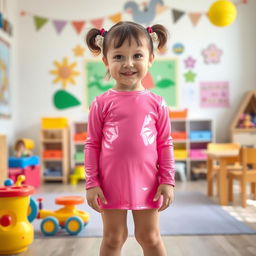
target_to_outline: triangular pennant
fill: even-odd
[[[59,20],[53,20],[53,24],[55,28],[57,33],[60,34],[61,32],[64,28],[67,23],[67,21]]]
[[[175,9],[172,9],[173,18],[173,22],[175,23],[186,13],[184,11],[180,11]]]
[[[72,24],[78,34],[80,34],[85,24],[85,21],[73,21]]]
[[[202,13],[188,13],[188,15],[193,25],[196,26],[202,16]]]
[[[119,13],[109,16],[109,18],[113,23],[117,23],[121,21],[122,17],[122,14],[120,13]]]
[[[37,31],[41,29],[48,21],[48,19],[46,18],[41,17],[37,16],[34,16],[34,20],[36,28]]]
[[[103,25],[104,18],[97,18],[99,19],[94,19],[90,21],[96,28],[101,29],[102,27],[102,23]]]

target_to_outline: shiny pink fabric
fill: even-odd
[[[170,136],[171,130],[168,107],[162,97],[146,89],[142,91],[118,91],[110,89],[95,98],[90,106],[88,121],[88,135],[85,145],[85,166],[87,178],[86,181],[86,190],[96,186],[101,187],[108,203],[106,205],[99,201],[101,208],[110,209],[134,209],[132,210],[155,208],[159,207],[162,199],[152,202],[159,184],[169,184],[175,186],[175,175],[172,136]]]

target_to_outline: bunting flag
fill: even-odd
[[[109,18],[113,23],[117,23],[121,21],[122,19],[122,14],[120,13],[119,13],[109,16]]]
[[[67,21],[59,20],[53,20],[53,24],[56,30],[57,34],[60,34],[63,29],[67,23]]]
[[[193,25],[196,26],[197,25],[199,21],[202,16],[202,13],[188,13],[188,15]]]
[[[78,35],[79,35],[87,23],[91,23],[95,27],[99,29],[102,28],[104,22],[106,18],[107,18],[114,23],[119,23],[122,19],[122,12],[119,12],[112,15],[107,15],[109,16],[101,18],[97,18],[90,20],[72,20],[74,21],[52,19],[45,17],[38,16],[35,14],[29,13],[23,10],[20,13],[21,16],[32,16],[34,20],[36,31],[39,31],[48,21],[52,22],[57,34],[60,34],[68,23],[70,23]],[[188,15],[189,19],[193,26],[197,26],[202,16],[204,15],[208,16],[207,11],[201,12],[188,12],[180,10],[164,5],[159,10],[159,5],[156,11],[157,15],[168,9],[171,11],[172,20],[174,24],[178,22],[185,14]],[[247,4],[249,0],[238,0],[237,5],[243,4]],[[0,12],[0,28],[4,26],[4,21],[2,16]]]
[[[79,34],[80,34],[83,28],[84,27],[86,22],[84,21],[74,21],[71,23],[75,29],[78,35]]]
[[[91,24],[97,28],[100,29],[102,28],[102,23],[103,25],[104,18],[97,18],[99,19],[95,19],[91,20]]]
[[[177,22],[185,13],[186,12],[182,11],[176,9],[172,9],[173,21],[174,23],[178,23]]]
[[[48,19],[43,17],[35,16],[34,15],[34,20],[37,32],[38,31],[48,22]]]

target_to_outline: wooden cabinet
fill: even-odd
[[[40,137],[41,145],[41,157],[42,181],[48,181],[52,180],[61,181],[67,184],[70,170],[70,155],[69,150],[70,152],[69,137],[69,131],[68,126],[64,128],[56,129],[41,129],[41,139]]]
[[[210,119],[202,119],[198,120],[186,119],[171,119],[172,130],[172,134],[174,145],[174,153],[176,162],[184,162],[186,166],[186,174],[188,179],[191,179],[193,174],[193,170],[200,168],[203,170],[204,166],[206,167],[206,163],[207,157],[205,153],[208,143],[215,141],[215,135],[213,127],[213,121]]]
[[[8,174],[8,162],[7,164],[8,158],[7,140],[6,135],[0,134],[0,185],[3,185],[4,180],[7,178]]]

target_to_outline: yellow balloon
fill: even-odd
[[[234,22],[237,16],[237,11],[236,7],[231,1],[227,0],[218,0],[218,1],[213,3],[210,8],[208,12],[208,15],[209,19],[214,25],[222,27],[230,25]]]

